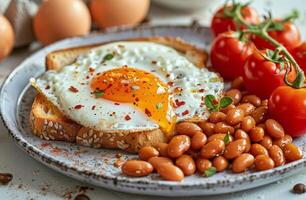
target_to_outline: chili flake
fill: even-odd
[[[89,67],[89,72],[92,73],[96,70],[95,69],[91,67]]]
[[[70,91],[74,93],[77,93],[78,91],[78,89],[73,86],[70,86],[69,88],[69,92]]]
[[[96,106],[94,104],[91,109],[94,110],[95,110]]]
[[[189,110],[184,110],[186,111],[182,112],[183,117],[184,116],[188,114],[189,114]]]
[[[80,109],[85,106],[78,104],[80,105],[77,105],[73,108],[76,109]]]
[[[128,121],[132,118],[128,115],[126,115],[125,118],[126,121]]]
[[[146,108],[145,109],[145,114],[149,117],[153,116],[152,115],[150,111]]]
[[[200,89],[199,92],[205,92],[205,89]]]
[[[177,98],[175,101],[176,107],[179,107],[186,104],[185,103],[184,101],[179,101]]]

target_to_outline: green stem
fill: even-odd
[[[295,80],[291,83],[288,81],[287,76],[289,72],[287,71],[286,71],[284,79],[285,83],[290,86],[296,88],[300,88],[305,86],[304,82],[305,78],[304,72],[303,71],[295,60],[286,48],[281,44],[269,35],[267,31],[272,22],[272,19],[267,19],[267,21],[263,23],[263,28],[259,29],[254,28],[254,25],[251,25],[246,22],[243,18],[241,14],[241,6],[237,6],[237,8],[235,11],[235,17],[232,18],[238,23],[236,24],[242,24],[248,28],[242,31],[244,33],[250,33],[256,35],[269,42],[276,48],[277,53],[282,52],[287,59],[288,59],[295,69],[297,74]]]

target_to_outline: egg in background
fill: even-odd
[[[6,57],[11,51],[13,47],[14,43],[14,32],[12,27],[10,23],[4,16],[0,14],[0,61]]]
[[[136,25],[142,21],[146,16],[148,12],[149,8],[150,2],[149,0],[91,0],[90,5],[90,9],[93,20],[100,29],[114,26],[129,25]]]
[[[89,11],[87,7],[83,1],[79,0],[47,0],[42,3],[37,13],[34,18],[33,24],[34,32],[38,40],[42,43],[46,45],[59,40],[69,37],[80,36],[88,34],[90,30],[91,26],[91,19]]]

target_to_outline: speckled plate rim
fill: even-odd
[[[26,142],[23,138],[17,135],[21,131],[19,127],[15,126],[11,123],[8,123],[10,119],[3,112],[3,106],[4,90],[18,71],[20,67],[31,59],[31,56],[26,59],[16,68],[11,72],[1,86],[0,99],[0,116],[3,123],[11,136],[21,149],[28,153],[28,154],[49,167],[75,178],[74,173],[80,174],[83,178],[76,178],[92,184],[92,181],[87,181],[85,177],[93,177],[98,181],[104,181],[105,188],[117,189],[107,185],[107,183],[111,182],[115,185],[119,186],[117,190],[129,192],[134,192],[123,189],[124,188],[133,187],[131,184],[139,188],[144,187],[149,184],[154,187],[158,187],[162,190],[178,190],[183,189],[183,190],[207,188],[207,187],[212,188],[216,186],[221,187],[227,187],[233,184],[242,184],[245,182],[252,182],[259,179],[271,179],[252,187],[255,187],[273,182],[299,172],[306,166],[306,158],[269,170],[261,172],[248,173],[244,173],[234,179],[231,179],[221,182],[212,178],[207,178],[206,184],[200,183],[186,183],[182,182],[180,183],[164,181],[156,181],[152,182],[121,176],[106,176],[99,174],[93,174],[92,172],[84,170],[80,170],[72,166],[69,166],[64,163],[57,160],[37,148]],[[200,31],[208,28],[202,27],[178,26],[140,26],[142,27],[130,28],[116,28],[103,32],[106,33],[115,33],[134,30],[149,30],[154,32],[154,29],[165,29],[169,28],[174,29],[192,29],[195,31]],[[77,37],[60,41],[46,47],[33,54],[33,56],[37,54],[61,43],[79,41],[77,40],[82,40],[87,37]],[[252,188],[243,185],[242,190]],[[227,192],[237,191],[241,189],[234,189]],[[54,165],[50,167],[49,163],[53,163]],[[174,194],[166,196],[178,196]],[[94,33],[90,35],[100,34],[100,33]],[[280,177],[275,177],[277,173]],[[297,169],[293,172],[292,174],[293,169]],[[135,193],[141,193],[140,191]],[[160,195],[159,193],[154,195]],[[197,195],[203,195],[202,193]]]

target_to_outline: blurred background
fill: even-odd
[[[209,26],[213,12],[225,2],[222,0],[141,0],[50,0],[46,1],[40,0],[0,0],[0,60],[2,60],[11,54],[13,48],[28,47],[36,41],[40,42],[38,46],[47,45],[59,40],[70,37],[86,35],[93,31],[102,31],[108,28],[118,26],[135,26],[145,24],[149,24],[153,25],[160,24],[185,24],[197,23],[204,26]],[[260,14],[266,14],[269,10],[273,10],[274,16],[281,17],[287,15],[292,9],[296,9],[300,12],[300,17],[296,22],[299,26],[304,36],[306,32],[306,6],[301,6],[305,3],[304,0],[254,0],[252,4]],[[242,3],[247,1],[241,0]]]

